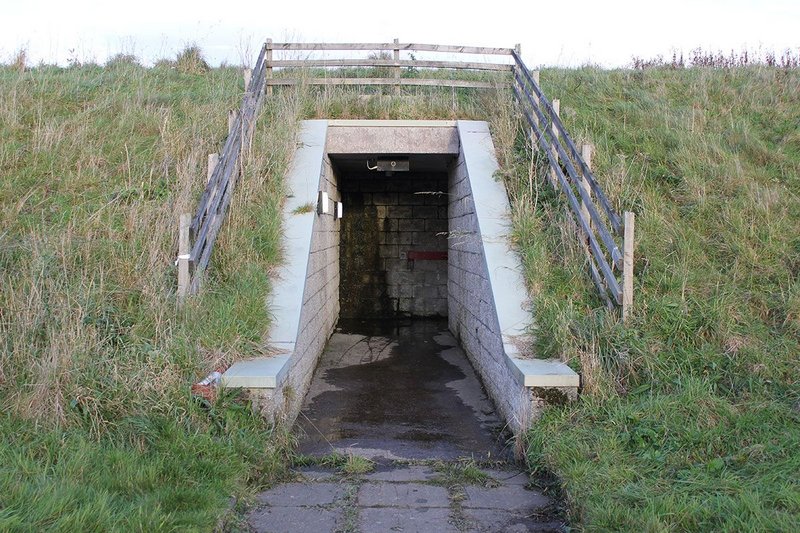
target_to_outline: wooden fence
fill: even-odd
[[[463,79],[441,78],[428,78],[417,76],[425,70],[511,72],[514,66],[510,63],[467,61],[446,61],[401,59],[401,52],[434,52],[450,54],[468,54],[509,58],[516,49],[403,43],[396,39],[391,43],[274,43],[269,38],[266,43],[267,50],[266,61],[268,87],[305,83],[311,85],[375,85],[394,86],[398,89],[403,86],[425,86],[467,88],[493,88],[498,86],[498,82]],[[385,68],[392,73],[392,77],[290,77],[273,78],[273,69],[299,69],[291,73],[301,74],[311,68],[328,69],[332,68],[341,69],[350,67]],[[343,57],[335,58],[273,59],[274,51],[314,53],[319,52],[371,52],[371,57],[366,58]],[[403,69],[414,72],[413,76],[403,76]],[[393,54],[391,60],[381,55],[389,53]]]
[[[515,61],[513,90],[523,115],[531,128],[533,141],[546,156],[549,164],[549,176],[552,186],[562,191],[585,240],[585,249],[591,277],[601,295],[609,307],[621,305],[623,320],[628,318],[633,301],[633,251],[635,218],[633,212],[625,212],[622,218],[616,212],[602,190],[591,170],[591,146],[585,145],[579,150],[561,121],[559,115],[559,100],[548,101],[538,84],[538,72],[531,72],[525,65],[517,51],[513,51],[512,55]],[[621,244],[616,243],[621,236]],[[616,276],[621,272],[621,280]]]
[[[240,110],[229,115],[228,126],[229,133],[220,154],[210,154],[208,158],[208,174],[207,183],[194,214],[182,214],[179,221],[178,290],[178,302],[182,304],[187,295],[198,291],[205,270],[208,265],[215,242],[221,228],[241,171],[242,156],[249,148],[257,117],[265,93],[267,48],[265,44],[259,55],[253,70],[245,71],[245,91]]]
[[[396,39],[391,43],[274,43],[268,38],[262,49],[250,78],[240,111],[230,122],[229,135],[221,153],[209,155],[209,180],[194,216],[182,215],[180,223],[178,269],[178,297],[180,302],[189,294],[197,291],[231,198],[239,171],[242,151],[248,146],[264,93],[270,94],[273,87],[302,84],[323,85],[394,86],[398,93],[403,86],[428,86],[462,88],[494,88],[511,85],[521,111],[531,128],[532,139],[547,157],[551,184],[562,191],[585,241],[585,247],[590,276],[609,307],[620,306],[624,320],[628,317],[633,300],[633,262],[634,214],[626,211],[622,217],[614,210],[591,171],[591,147],[585,144],[579,151],[559,117],[559,100],[548,101],[539,85],[538,72],[530,71],[522,61],[520,48],[497,48],[401,43]],[[512,63],[477,61],[445,61],[401,59],[401,52],[436,52],[454,55],[463,54],[511,58]],[[419,76],[422,72],[433,71],[483,71],[505,73],[510,82],[499,80],[490,81]],[[340,52],[372,52],[368,58],[341,57],[335,58],[273,59],[276,51],[313,53],[325,51]],[[345,69],[349,67],[391,68],[392,77],[327,77],[329,69]],[[321,69],[322,76],[312,77],[305,75],[313,68]],[[284,70],[282,77],[275,77],[275,68]],[[413,69],[413,75],[403,76],[403,69]],[[391,60],[381,53],[392,53]]]

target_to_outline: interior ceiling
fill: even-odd
[[[342,174],[366,173],[384,174],[377,171],[370,171],[367,166],[374,167],[377,159],[408,158],[411,173],[428,172],[434,173],[447,172],[455,157],[448,154],[376,154],[357,154],[331,155],[331,161],[335,169]],[[396,172],[394,176],[400,176],[409,172]]]

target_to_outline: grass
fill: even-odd
[[[514,205],[515,234],[536,306],[537,355],[564,358],[582,374],[583,393],[579,403],[549,410],[528,435],[528,456],[533,466],[557,473],[572,508],[571,522],[588,531],[762,530],[795,532],[800,526],[800,453],[800,393],[797,355],[800,351],[800,197],[800,73],[797,69],[754,67],[726,69],[695,68],[604,71],[592,68],[542,71],[542,87],[551,98],[561,97],[563,121],[576,139],[596,145],[595,167],[604,189],[618,208],[637,212],[635,312],[627,327],[596,296],[562,200],[549,190],[537,155],[531,168],[521,126],[512,117],[496,122],[495,133]],[[531,194],[527,181],[531,169],[536,186]]]
[[[207,290],[181,313],[176,313],[174,291],[175,220],[178,213],[190,211],[203,183],[205,155],[218,147],[226,132],[226,109],[239,106],[241,77],[235,69],[218,69],[199,74],[170,69],[144,69],[132,61],[115,61],[108,67],[0,69],[0,134],[4,140],[0,150],[2,216],[0,238],[0,422],[0,530],[211,530],[223,516],[230,496],[282,476],[292,444],[284,429],[267,426],[238,398],[225,397],[208,410],[191,399],[188,387],[212,369],[235,358],[257,353],[269,317],[262,300],[269,287],[268,271],[278,260],[280,177],[286,162],[295,118],[276,121],[284,125],[260,132],[252,155],[228,225],[220,240]],[[297,110],[288,100],[264,112],[269,120]]]
[[[375,462],[367,458],[349,452],[345,453],[335,451],[323,456],[308,456],[296,454],[293,459],[293,466],[303,466],[316,465],[335,469],[345,476],[355,476],[369,473],[375,469]]]
[[[800,529],[798,341],[800,337],[800,201],[800,72],[772,67],[617,70],[542,70],[542,86],[549,97],[561,97],[564,122],[577,140],[594,142],[597,174],[616,207],[637,211],[635,312],[628,326],[604,309],[589,280],[563,201],[545,186],[540,156],[531,159],[519,120],[503,93],[416,88],[395,99],[387,87],[365,98],[355,90],[330,87],[280,91],[264,106],[256,138],[201,294],[177,313],[174,298],[177,214],[191,211],[204,183],[206,155],[224,140],[227,109],[239,106],[242,78],[236,69],[207,69],[198,50],[146,70],[131,57],[118,57],[107,66],[26,68],[24,54],[0,70],[0,204],[0,488],[0,530],[211,530],[224,523],[230,499],[282,479],[293,460],[287,429],[256,419],[241,398],[225,395],[211,406],[197,404],[188,387],[218,365],[259,353],[271,317],[262,302],[270,290],[269,273],[279,261],[281,184],[298,118],[489,119],[512,203],[514,234],[536,310],[537,355],[561,357],[582,373],[583,391],[578,403],[548,410],[527,436],[527,454],[533,468],[552,471],[562,483],[575,527],[587,530],[795,530]],[[370,466],[344,457],[340,467],[357,473]],[[457,476],[473,479],[469,465]]]
[[[200,295],[177,312],[175,297],[178,214],[192,211],[205,182],[207,153],[218,150],[226,135],[227,111],[240,105],[242,76],[236,68],[208,68],[199,49],[190,46],[173,61],[165,60],[148,70],[132,56],[113,57],[107,66],[27,67],[23,52],[12,66],[0,66],[0,204],[0,478],[0,531],[149,530],[213,530],[227,521],[230,497],[245,496],[284,477],[292,460],[292,439],[284,425],[273,426],[253,415],[243,399],[225,394],[214,405],[192,399],[189,387],[209,372],[234,360],[260,354],[271,317],[264,303],[270,289],[269,275],[280,260],[280,216],[283,194],[282,177],[292,152],[299,117],[429,118],[479,115],[479,105],[463,91],[422,91],[401,102],[379,94],[365,101],[356,92],[328,88],[318,91],[282,90],[265,103],[251,150]],[[364,473],[372,466],[354,456],[341,465],[344,472]]]
[[[488,476],[478,465],[473,459],[463,459],[456,462],[444,462],[438,461],[434,462],[432,466],[435,471],[441,475],[436,480],[441,484],[450,488],[467,485],[494,486],[498,484]]]

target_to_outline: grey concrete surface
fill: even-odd
[[[455,459],[466,455],[480,460],[506,458],[504,426],[469,362],[448,331],[445,320],[430,319],[409,321],[341,321],[321,358],[297,421],[300,436],[299,451],[306,454],[323,455],[335,451],[385,459]]]
[[[447,491],[444,487],[415,483],[397,483],[383,482],[381,483],[366,483],[360,487],[357,500],[358,504],[363,507],[387,507],[426,508],[431,507],[446,508],[450,505]]]
[[[552,499],[531,483],[526,473],[513,465],[494,463],[488,468],[479,468],[488,477],[482,481],[467,482],[459,472],[475,472],[475,463],[446,463],[440,462],[406,463],[389,461],[376,465],[376,471],[359,475],[346,475],[342,471],[320,467],[298,469],[296,481],[275,487],[259,495],[257,506],[248,513],[246,522],[252,531],[277,533],[311,531],[318,533],[333,531],[358,533],[399,532],[553,532],[565,530],[565,524]],[[325,482],[315,481],[324,476]]]

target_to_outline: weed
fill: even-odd
[[[316,465],[338,469],[343,475],[354,476],[364,474],[373,471],[375,467],[375,463],[367,458],[356,455],[349,451],[345,454],[336,451],[323,456],[310,456],[298,455],[293,458],[293,466],[303,466]]]
[[[305,214],[309,213],[314,212],[315,208],[314,204],[310,202],[303,205],[297,207],[291,212],[294,214]]]
[[[465,459],[454,462],[444,462],[438,461],[432,464],[433,469],[442,475],[436,480],[441,484],[450,488],[458,486],[476,485],[493,486],[497,485],[478,465],[474,460]]]
[[[203,56],[202,51],[196,44],[189,44],[178,54],[175,62],[175,66],[179,72],[186,74],[204,74],[209,70],[209,66]]]

